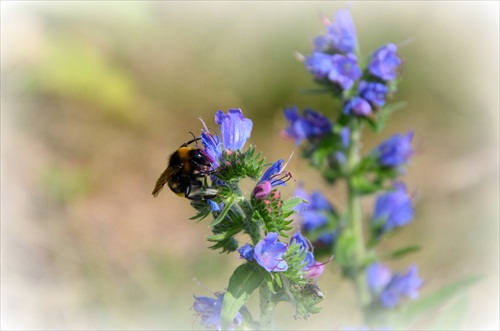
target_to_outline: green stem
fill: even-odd
[[[259,330],[273,330],[273,313],[276,305],[272,299],[272,293],[266,282],[262,282],[259,288],[260,302],[260,325]],[[258,223],[253,221],[253,208],[249,200],[248,200],[242,196],[238,204],[245,215],[244,226],[245,231],[250,237],[254,246],[260,241],[261,237],[260,228]]]
[[[249,200],[248,200],[241,195],[241,199],[238,204],[245,216],[245,218],[243,226],[245,231],[250,237],[254,246],[260,241],[261,237],[260,229],[258,223],[253,221],[253,208]]]
[[[365,273],[363,269],[363,264],[366,258],[366,252],[364,236],[363,232],[362,215],[360,196],[354,185],[354,174],[352,173],[359,163],[360,159],[360,142],[361,126],[354,122],[351,128],[351,134],[350,145],[347,158],[350,171],[347,179],[348,193],[348,219],[351,230],[355,238],[355,245],[353,267],[353,280],[355,284],[359,301],[364,310],[369,305],[371,300]]]
[[[268,286],[266,282],[263,282],[260,286],[259,290],[260,296],[260,325],[259,330],[273,330],[273,322],[272,324],[273,316],[273,312],[276,305],[272,299],[272,293]]]

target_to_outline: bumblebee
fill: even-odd
[[[156,197],[163,188],[166,183],[171,190],[179,196],[194,200],[199,200],[204,198],[198,194],[193,194],[202,187],[202,179],[211,173],[211,163],[207,155],[199,148],[188,146],[202,138],[195,138],[180,146],[175,152],[171,154],[168,165],[156,182],[152,195]]]

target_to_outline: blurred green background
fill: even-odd
[[[332,113],[330,97],[304,94],[301,90],[314,87],[310,76],[294,57],[294,52],[308,53],[311,39],[323,31],[319,15],[330,16],[348,3],[342,2],[1,2],[1,11],[1,320],[3,329],[199,329],[192,307],[192,294],[210,296],[210,292],[193,281],[194,277],[210,291],[222,291],[233,269],[241,263],[236,254],[226,255],[207,250],[208,220],[197,224],[187,219],[194,214],[188,202],[166,191],[154,200],[150,193],[171,152],[201,129],[200,116],[213,128],[213,113],[219,109],[240,108],[255,122],[251,141],[271,161],[289,156],[295,146],[278,136],[285,124],[281,110],[286,106],[311,107]],[[386,250],[416,243],[424,249],[391,265],[398,270],[416,261],[425,284],[421,291],[422,297],[452,282],[472,275],[484,275],[483,280],[458,298],[467,304],[462,326],[466,329],[498,329],[499,297],[499,2],[421,2],[351,2],[350,6],[364,55],[387,42],[407,44],[399,50],[405,61],[403,79],[397,99],[408,101],[408,106],[394,115],[383,135],[365,134],[363,148],[368,150],[393,133],[414,129],[417,152],[405,180],[416,198],[416,220],[384,244]],[[320,313],[305,321],[293,321],[291,308],[282,303],[276,313],[278,329],[339,329],[358,325],[352,285],[341,278],[338,268],[330,268],[319,284],[326,296]],[[342,187],[329,188],[297,153],[288,166],[295,179],[282,194],[291,196],[297,183],[303,181],[307,190],[320,187],[338,207],[346,200]],[[365,211],[369,215],[373,201],[365,199]]]

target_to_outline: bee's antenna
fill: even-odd
[[[190,130],[189,132],[193,137],[193,139],[183,144],[181,147],[185,147],[194,142],[196,142],[202,138],[196,137]]]

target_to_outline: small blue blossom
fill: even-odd
[[[395,44],[388,44],[381,47],[375,51],[370,62],[368,66],[368,71],[373,75],[385,81],[389,81],[395,79],[397,76],[397,70],[401,63],[401,61],[397,54],[397,48]]]
[[[284,114],[289,123],[288,127],[283,132],[284,136],[286,137],[295,139],[295,144],[299,146],[304,139],[311,139],[329,134],[332,129],[332,124],[327,117],[320,113],[310,109],[305,109],[302,117],[298,112],[298,108],[295,106],[284,109]]]
[[[245,117],[240,109],[230,109],[227,114],[219,110],[215,115],[215,121],[219,126],[224,147],[227,150],[241,150],[249,138],[251,133],[253,124],[251,120]]]
[[[306,69],[312,74],[313,74],[316,79],[320,80],[324,79],[333,68],[333,55],[317,52],[313,52],[311,55],[306,57],[304,64]]]
[[[372,263],[367,269],[367,279],[370,289],[383,306],[387,308],[391,308],[397,305],[401,296],[404,296],[413,299],[418,299],[418,290],[422,285],[422,281],[418,276],[418,272],[416,264],[411,266],[406,274],[399,274],[401,273],[392,274],[391,270],[386,266],[379,263]]]
[[[207,203],[210,205],[211,211],[219,211],[221,210],[218,204],[215,202],[211,200],[207,200]]]
[[[361,80],[358,86],[358,92],[360,96],[371,104],[374,108],[380,108],[384,106],[386,99],[387,93],[388,95],[389,90],[387,86],[383,84],[375,82],[369,82]]]
[[[253,261],[254,251],[254,250],[253,246],[247,243],[248,244],[246,244],[238,249],[238,251],[240,254],[240,256],[248,261]]]
[[[282,272],[287,270],[289,268],[285,260],[284,262],[283,255],[287,249],[287,245],[278,241],[278,234],[274,232],[269,232],[266,237],[257,243],[254,249],[254,258],[257,263],[263,267],[266,271],[271,272]]]
[[[411,200],[407,193],[406,186],[401,183],[395,183],[395,190],[378,196],[375,203],[375,210],[371,221],[374,228],[375,228],[378,235],[391,231],[395,228],[403,226],[409,223],[414,218],[414,212]]]
[[[200,324],[209,329],[214,329],[221,330],[221,316],[222,306],[224,294],[220,293],[216,293],[217,299],[202,296],[202,297],[194,296],[195,300],[193,307],[195,311],[199,314],[200,318]],[[227,330],[233,330],[237,327],[241,325],[243,320],[242,315],[238,312],[235,318]]]
[[[409,131],[406,135],[396,134],[389,138],[376,148],[374,152],[377,156],[379,162],[382,166],[393,167],[397,167],[405,165],[413,154],[413,150],[411,144],[413,136],[413,132]]]
[[[326,21],[326,35],[317,37],[314,41],[315,45],[315,50],[325,52],[331,52],[336,51],[346,53],[354,52],[357,44],[357,36],[355,26],[351,16],[347,9],[343,9],[336,12],[332,23]]]
[[[331,70],[328,74],[328,79],[332,82],[339,84],[343,90],[347,90],[351,88],[356,80],[362,76],[362,72],[358,65],[356,54],[350,53],[345,55],[338,54],[334,54],[332,58],[332,62],[333,66]]]
[[[365,99],[356,96],[346,101],[343,107],[343,112],[346,114],[351,114],[361,116],[368,116],[372,114],[372,110],[370,104]]]

